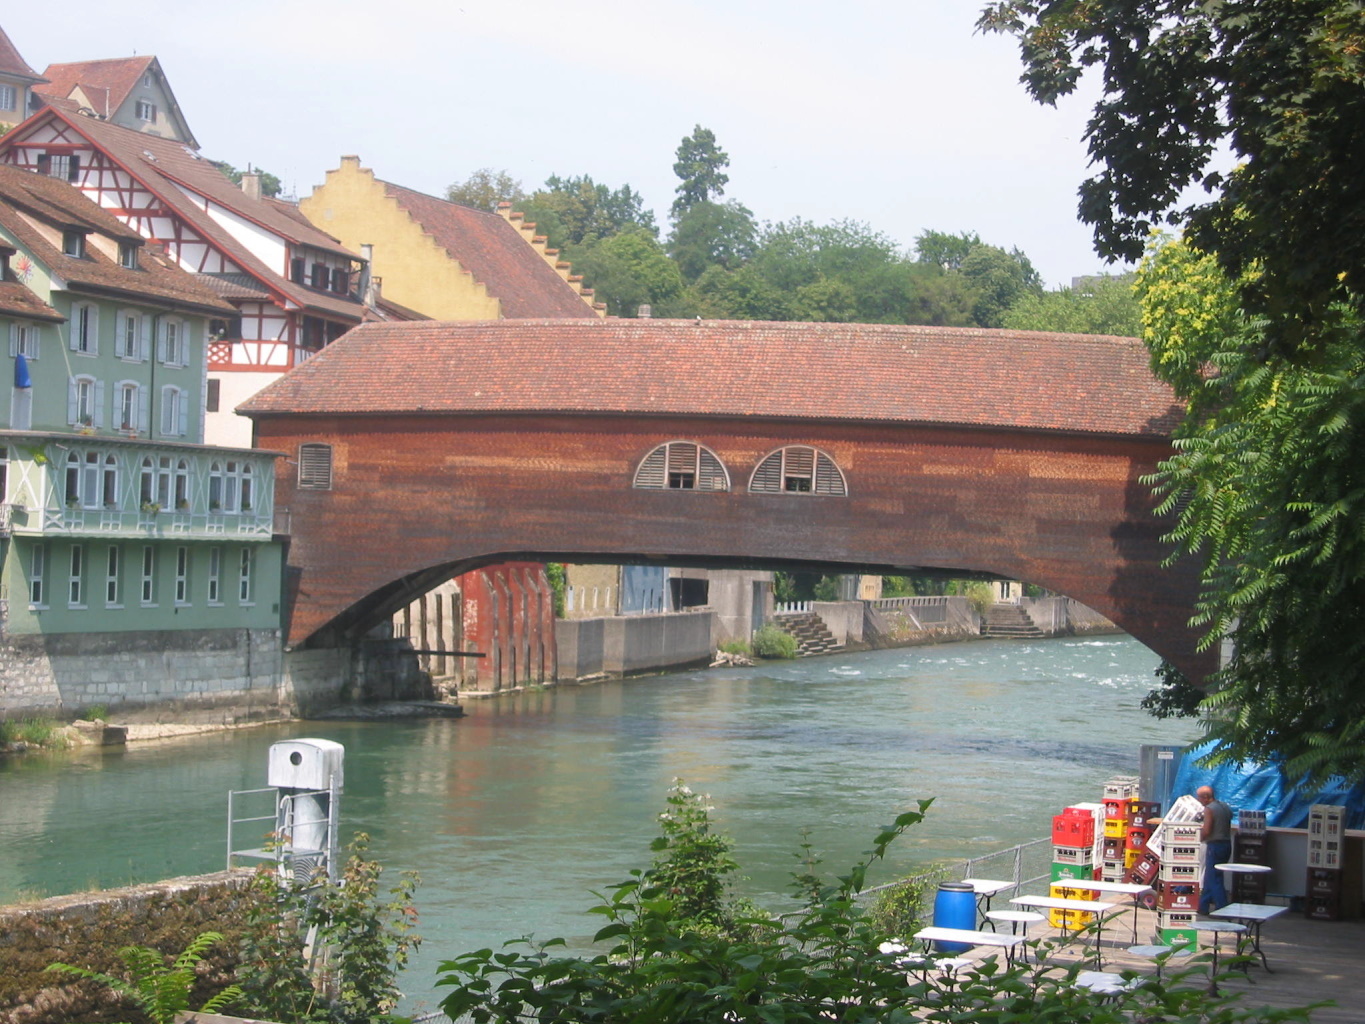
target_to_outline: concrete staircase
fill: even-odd
[[[995,638],[1041,638],[1046,635],[1037,627],[1019,605],[998,603],[991,606],[983,618],[981,632],[983,636]]]
[[[781,614],[775,618],[776,624],[796,638],[798,645],[798,657],[805,657],[833,652],[842,649],[819,615],[813,612]]]

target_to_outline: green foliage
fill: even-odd
[[[1199,714],[1199,705],[1205,695],[1204,691],[1195,686],[1173,665],[1163,659],[1155,671],[1159,685],[1147,694],[1139,704],[1142,708],[1158,719],[1174,717],[1193,717]]]
[[[1134,274],[1088,277],[1076,288],[1064,288],[1043,292],[1027,291],[1018,297],[1004,314],[1003,326],[1009,329],[1137,337],[1142,333],[1141,309],[1134,291]]]
[[[691,135],[682,140],[677,150],[673,169],[681,183],[676,187],[677,196],[671,208],[673,218],[678,219],[698,203],[709,202],[722,196],[729,179],[722,169],[729,165],[729,156],[717,146],[714,133],[698,124]]]
[[[879,933],[888,936],[908,936],[931,923],[933,906],[939,883],[949,877],[946,867],[939,867],[918,875],[906,878],[874,893],[866,914],[869,925]]]
[[[975,232],[954,234],[930,230],[926,230],[916,237],[914,249],[919,262],[933,265],[944,271],[959,271],[963,261],[972,250],[982,244],[980,237]]]
[[[955,596],[962,596],[967,598],[969,604],[978,616],[984,616],[994,602],[995,591],[989,583],[977,580],[954,580],[948,582],[945,592]]]
[[[592,239],[568,253],[575,266],[593,286],[597,298],[606,302],[610,315],[635,317],[641,304],[650,304],[656,317],[673,315],[683,292],[683,283],[676,264],[670,260],[655,237],[644,228],[632,227],[604,239]]]
[[[632,230],[642,231],[651,236],[658,235],[653,212],[645,208],[642,196],[627,184],[614,189],[586,175],[563,178],[552,174],[543,187],[527,197],[522,207],[527,220],[536,223],[538,233],[545,235],[551,247],[562,249],[586,244]]]
[[[85,708],[82,713],[85,719],[91,721],[107,721],[109,712],[106,706],[102,704],[94,704]]]
[[[959,272],[968,283],[974,295],[972,313],[974,322],[981,327],[996,328],[1003,326],[1005,312],[1024,295],[1041,293],[1041,279],[1027,257],[1017,248],[1008,252],[996,246],[977,245],[962,259]]]
[[[0,747],[10,744],[24,743],[30,746],[63,748],[67,745],[59,725],[53,720],[36,717],[16,721],[0,720]]]
[[[1149,0],[1120,4],[1079,4],[1066,0],[994,0],[981,15],[980,28],[1014,35],[1020,44],[1026,86],[1039,102],[1050,103],[1074,91],[1086,67],[1101,67],[1106,88],[1087,129],[1090,155],[1099,172],[1081,186],[1080,217],[1093,226],[1100,253],[1131,261],[1140,258],[1153,225],[1184,224],[1193,247],[1216,257],[1229,280],[1239,283],[1239,305],[1250,316],[1264,318],[1261,342],[1267,350],[1311,359],[1320,332],[1330,332],[1343,310],[1365,315],[1365,234],[1359,230],[1360,170],[1365,154],[1365,23],[1357,0],[1268,0],[1259,3]],[[1230,148],[1238,167],[1228,174],[1209,169]]]
[[[751,211],[736,201],[732,200],[723,204],[707,201],[695,203],[678,218],[668,241],[668,251],[686,282],[695,282],[709,267],[716,266],[729,270],[736,270],[751,258],[755,252],[757,230]]]
[[[558,618],[563,616],[565,611],[567,582],[565,566],[560,563],[545,563],[546,576],[552,590],[554,615]]]
[[[754,654],[761,658],[790,660],[797,656],[798,644],[795,638],[773,623],[767,623],[755,632],[752,644]]]
[[[506,171],[485,167],[475,171],[466,179],[453,183],[446,188],[445,197],[448,201],[487,212],[496,213],[501,202],[511,202],[517,207],[528,199],[520,181],[514,178]]]
[[[362,833],[355,837],[339,884],[294,884],[271,870],[260,870],[253,880],[255,902],[249,914],[238,973],[245,1005],[259,1018],[291,1022],[314,1021],[335,1024],[361,1024],[390,1016],[401,995],[396,980],[420,940],[412,931],[416,916],[412,900],[418,877],[407,871],[398,883],[381,892],[381,865],[364,857],[369,837]],[[317,952],[311,962],[306,953],[310,941]]]
[[[668,808],[659,815],[662,834],[652,842],[653,863],[648,876],[650,887],[671,903],[670,912],[676,927],[730,934],[737,929],[736,907],[729,891],[729,878],[739,867],[732,854],[733,841],[727,836],[712,830],[706,796],[696,794],[679,779],[674,779],[666,799]]]
[[[747,641],[741,640],[732,640],[723,642],[719,646],[719,650],[723,653],[736,655],[751,656],[753,652],[751,644]]]
[[[253,171],[261,176],[261,193],[263,197],[272,198],[279,196],[282,191],[282,183],[277,176],[269,172],[257,168]],[[215,167],[236,185],[240,186],[244,172],[225,161],[209,161],[210,165]],[[248,166],[247,171],[252,171],[252,167]]]
[[[818,862],[804,843],[803,869],[793,879],[803,905],[795,914],[746,921],[747,930],[729,934],[690,925],[654,883],[653,873],[636,871],[602,895],[589,912],[604,919],[595,941],[612,943],[607,951],[585,959],[551,955],[562,939],[537,944],[524,939],[508,941],[498,953],[486,947],[441,963],[438,985],[451,990],[440,1005],[448,1017],[483,1024],[648,1022],[652,1024],[822,1024],[826,1022],[909,1024],[933,1021],[1010,1024],[1028,1021],[1084,1021],[1095,1024],[1161,1020],[1222,1024],[1307,1020],[1306,1010],[1240,1010],[1227,998],[1209,996],[1205,963],[1183,971],[1168,962],[1161,981],[1146,977],[1106,1004],[1073,983],[1083,963],[1053,967],[1051,947],[1038,948],[1039,964],[1003,969],[996,956],[953,976],[906,970],[904,949],[862,915],[857,900],[871,867],[884,857],[891,843],[921,820],[932,801],[923,801],[880,830],[870,851],[844,875],[828,883],[817,872]]]
[[[177,1015],[189,1009],[190,996],[196,980],[196,968],[209,947],[223,940],[223,935],[210,931],[198,935],[168,966],[164,957],[157,950],[143,946],[125,946],[118,952],[126,967],[127,979],[59,962],[51,965],[49,969],[106,985],[122,999],[135,1004],[152,1024],[172,1024]],[[197,1012],[215,1013],[240,997],[241,990],[231,985],[207,1001]]]

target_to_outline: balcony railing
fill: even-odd
[[[261,539],[267,540],[272,536],[274,515],[270,512],[251,511],[236,513],[164,509],[156,510],[130,510],[107,508],[48,508],[26,511],[20,506],[0,506],[2,526],[20,535],[158,537]]]

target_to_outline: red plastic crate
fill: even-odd
[[[1152,830],[1144,826],[1130,825],[1127,831],[1126,842],[1126,848],[1132,850],[1145,849],[1147,842],[1151,835]]]
[[[1158,907],[1163,911],[1192,911],[1197,912],[1200,898],[1200,885],[1189,882],[1159,882]]]
[[[1093,846],[1095,838],[1095,818],[1088,812],[1077,812],[1069,809],[1053,817],[1052,840],[1053,846],[1072,847]]]
[[[1125,877],[1127,881],[1150,886],[1156,879],[1161,865],[1161,858],[1149,851],[1143,851],[1135,864],[1127,870]]]

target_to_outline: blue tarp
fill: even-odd
[[[1365,829],[1365,784],[1349,787],[1338,776],[1318,791],[1303,792],[1285,780],[1278,766],[1248,762],[1207,767],[1198,764],[1198,759],[1213,751],[1215,743],[1208,742],[1186,751],[1175,778],[1172,797],[1194,793],[1199,786],[1208,785],[1213,787],[1219,799],[1234,809],[1264,809],[1267,827],[1306,828],[1310,806],[1314,804],[1344,805],[1347,809],[1345,828]]]

